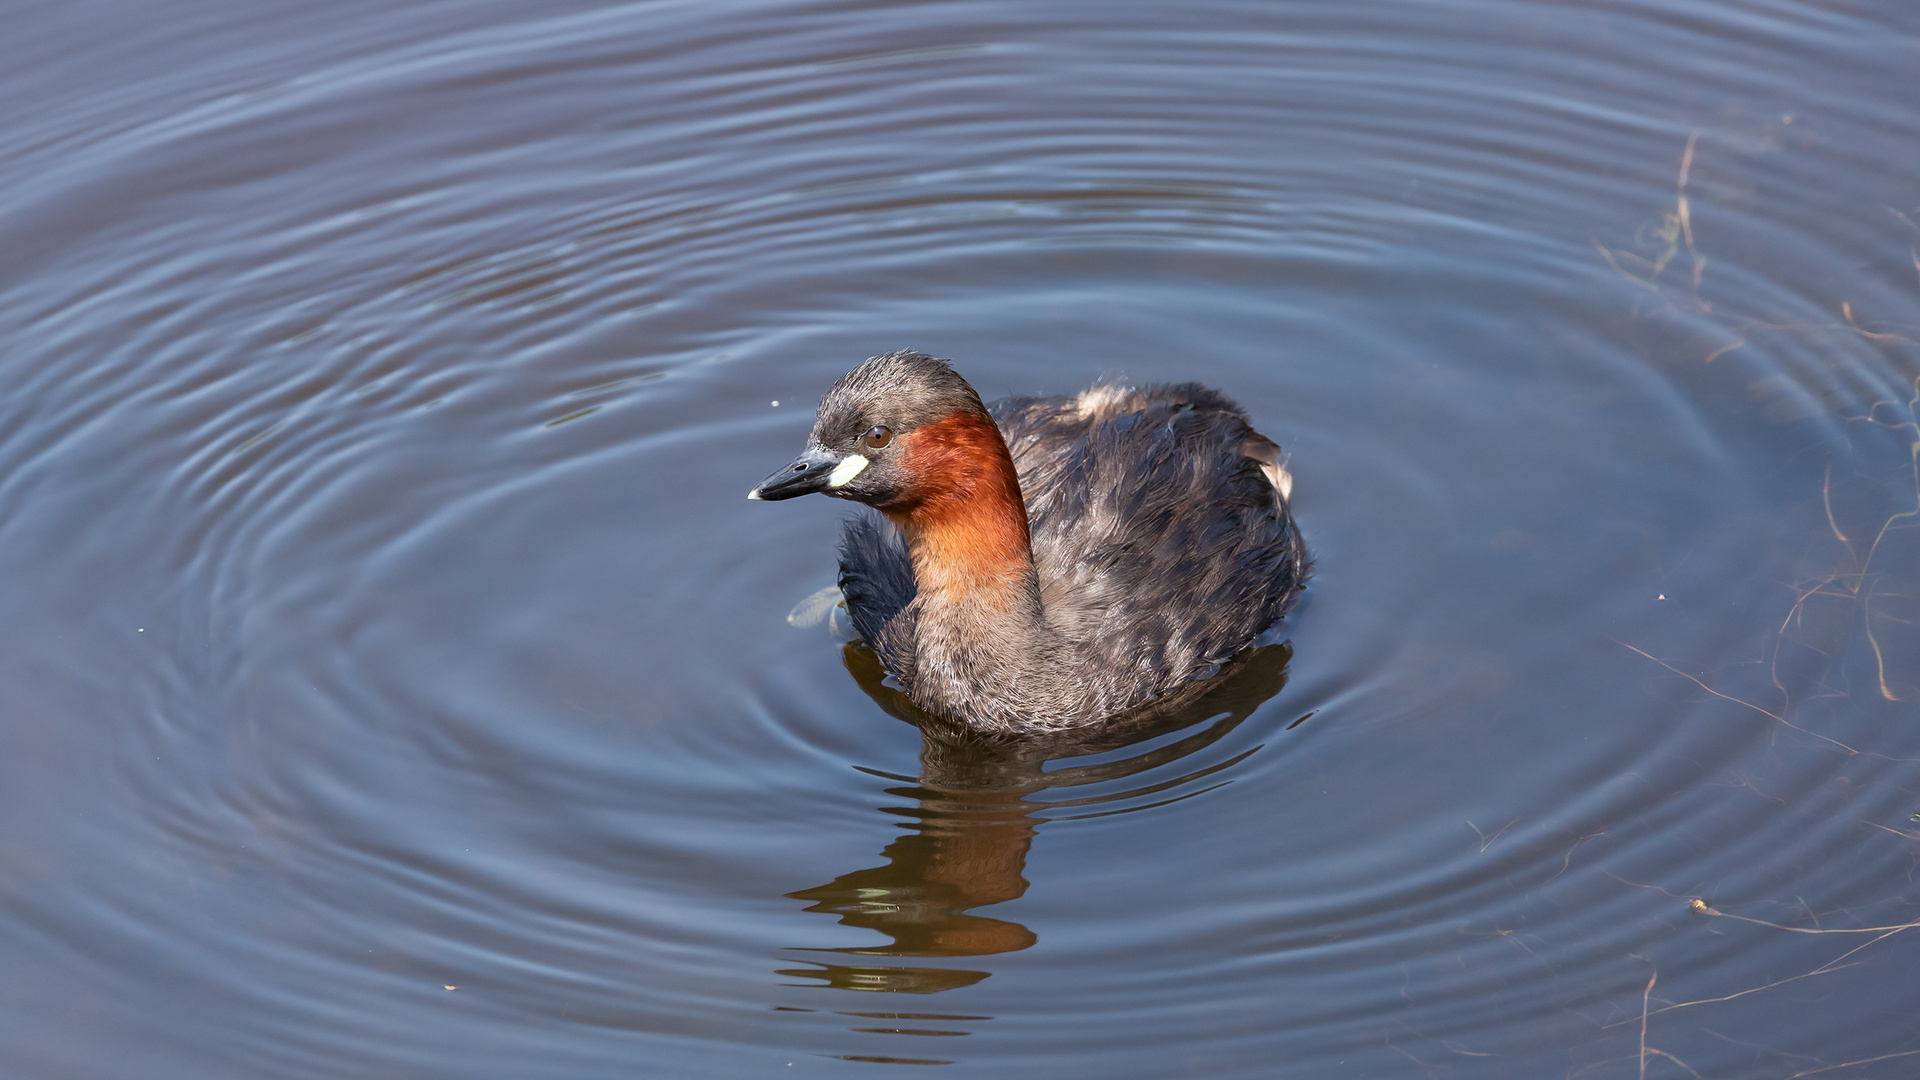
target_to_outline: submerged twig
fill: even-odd
[[[1839,741],[1801,727],[1785,719],[1783,715],[1771,711],[1753,703],[1718,691],[1700,679],[1626,642],[1618,642],[1623,646],[1676,674],[1688,679],[1713,696],[1739,704],[1759,712],[1792,729],[1830,743],[1852,755],[1858,755],[1859,751]]]
[[[1689,909],[1700,914],[1737,920],[1784,931],[1811,934],[1877,933],[1883,935],[1920,927],[1920,920],[1897,925],[1859,928],[1794,927],[1746,916],[1723,912],[1707,904],[1703,899],[1695,898],[1689,902]]]
[[[1830,460],[1826,466],[1822,489],[1823,501],[1829,525],[1834,537],[1844,544],[1851,544],[1850,540],[1839,528],[1834,517],[1831,500],[1831,482],[1832,464]]]

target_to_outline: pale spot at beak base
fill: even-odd
[[[842,487],[853,480],[858,474],[868,466],[869,460],[862,455],[855,453],[843,458],[829,476],[827,487],[835,489]]]

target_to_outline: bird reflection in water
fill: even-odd
[[[1282,643],[1253,650],[1179,701],[1091,728],[1041,738],[993,739],[927,715],[889,684],[875,654],[857,643],[846,646],[845,663],[863,690],[893,716],[919,727],[923,735],[920,777],[878,775],[911,785],[886,789],[913,804],[884,809],[913,823],[883,850],[884,864],[843,874],[829,883],[788,894],[816,912],[838,916],[842,924],[878,931],[890,941],[869,946],[794,950],[854,957],[979,957],[1021,950],[1036,944],[1036,934],[1020,923],[971,913],[1024,895],[1026,858],[1037,827],[1046,820],[1130,812],[1189,797],[1226,781],[1205,782],[1258,750],[1257,746],[1225,760],[1137,787],[1080,798],[1033,799],[1041,791],[1115,781],[1164,768],[1221,740],[1284,686],[1291,647]],[[842,990],[928,994],[974,985],[991,973],[963,967],[809,961],[816,966],[780,970],[781,975],[824,980],[824,985]],[[1048,762],[1113,752],[1202,724],[1198,731],[1132,755],[1046,770]],[[866,1012],[846,1015],[893,1020],[981,1020],[922,1013]],[[903,1034],[952,1035],[965,1032],[891,1027],[858,1030]]]

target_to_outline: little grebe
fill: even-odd
[[[1076,396],[1006,399],[985,407],[972,387],[943,360],[911,351],[872,358],[834,384],[823,398],[802,456],[748,492],[751,499],[781,500],[819,491],[878,509],[848,521],[841,546],[839,582],[853,625],[912,701],[931,714],[997,733],[1057,731],[1095,722],[1155,702],[1213,674],[1285,613],[1305,573],[1304,551],[1289,513],[1291,481],[1276,447],[1225,396],[1197,384],[1093,387]]]

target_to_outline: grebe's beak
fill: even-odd
[[[842,472],[843,458],[817,446],[809,446],[794,462],[768,477],[748,493],[748,498],[754,500],[777,501],[829,490],[833,479]]]

